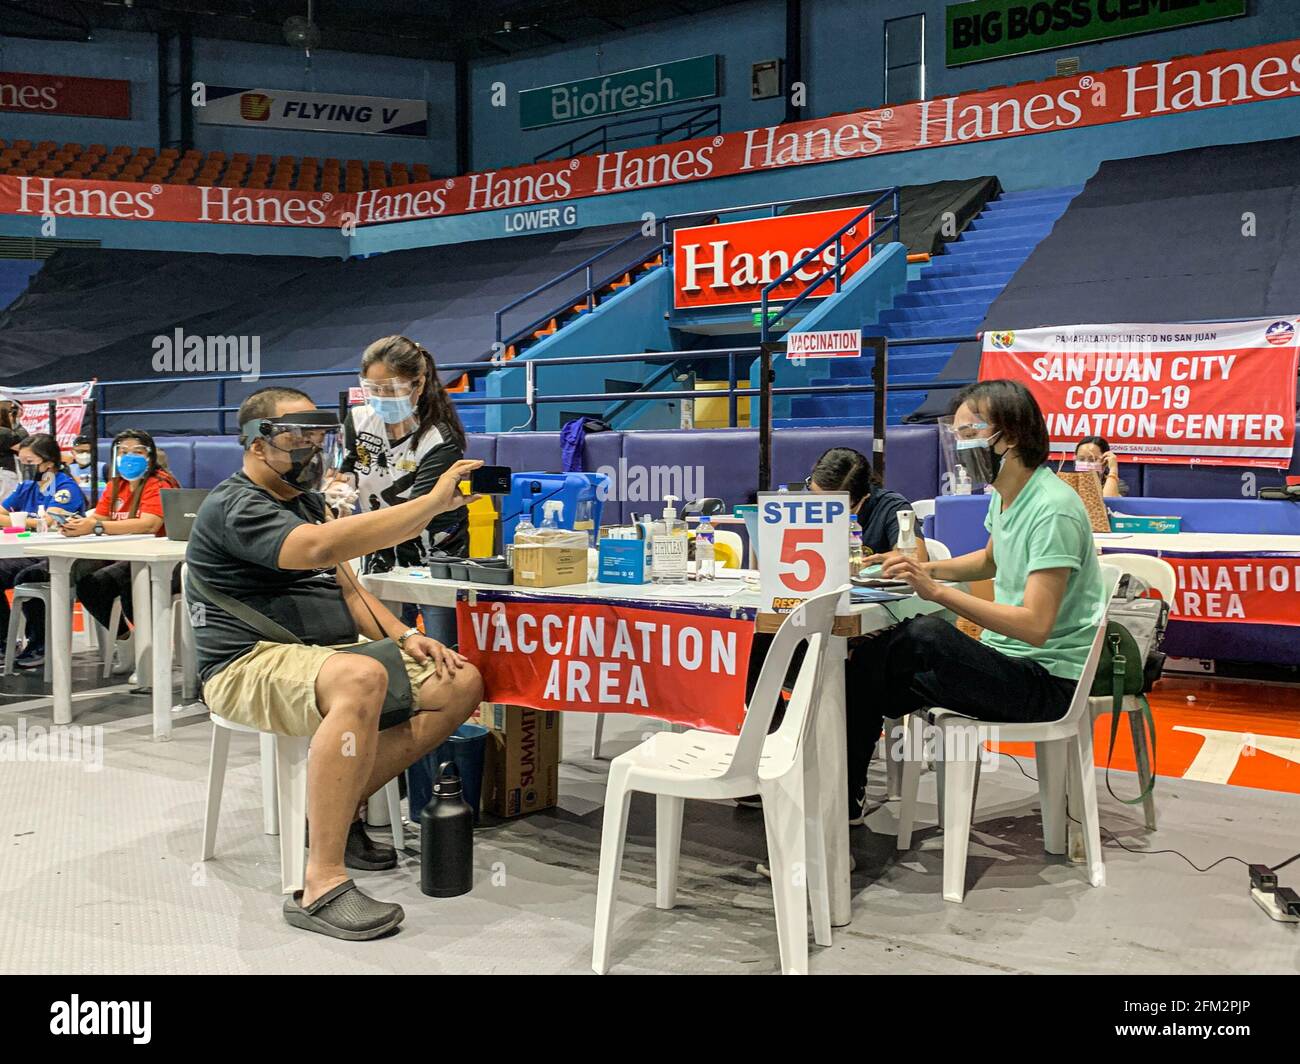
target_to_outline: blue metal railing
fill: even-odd
[[[872,249],[878,238],[892,228],[895,241],[899,239],[901,215],[899,203],[899,187],[885,190],[865,208],[802,257],[791,264],[789,268],[762,289],[760,301],[760,336],[762,343],[770,340],[772,327],[801,304],[814,296],[818,289],[832,279],[835,293],[841,292],[845,267],[865,250]],[[834,265],[827,267],[792,300],[782,299],[783,307],[772,316],[769,311],[770,294],[816,259],[833,244],[836,250]],[[891,201],[893,213],[875,227],[869,236],[850,251],[847,257],[843,255],[843,238],[856,226],[868,218],[874,218],[874,213],[887,199]]]
[[[588,310],[595,309],[597,293],[619,278],[640,269],[660,255],[667,261],[672,245],[672,230],[682,223],[697,225],[732,214],[765,212],[774,218],[784,208],[823,202],[826,197],[801,197],[719,208],[714,210],[669,215],[659,223],[661,236],[660,242],[598,279],[593,271],[597,261],[643,238],[640,231],[632,233],[509,303],[495,313],[494,348],[490,362],[494,368],[502,363],[509,348],[530,337],[538,330],[580,303],[585,303]],[[850,195],[877,197],[853,219],[827,238],[814,252],[798,261],[769,288],[792,275],[833,242],[837,248],[837,264],[826,271],[790,305],[797,306],[833,273],[836,292],[841,289],[842,267],[875,242],[882,233],[892,228],[897,239],[900,214],[897,187],[859,191]],[[505,335],[503,327],[504,316],[512,310],[581,273],[586,286],[525,326]],[[892,200],[893,214],[842,261],[838,261],[843,237],[858,222],[872,214],[887,198]],[[763,307],[765,320],[767,308],[765,301]],[[764,331],[762,340],[770,338]]]
[[[748,364],[763,354],[762,345],[685,351],[638,352],[511,361],[498,368],[523,371],[529,380],[523,396],[451,395],[454,404],[465,407],[523,405],[529,410],[525,429],[535,427],[539,406],[550,404],[607,403],[728,398],[728,425],[738,426],[738,400],[745,397],[818,395],[825,396],[871,394],[879,390],[874,383],[824,386],[772,386],[769,379],[744,387],[737,385],[741,372],[749,373]],[[671,363],[682,361],[721,361],[727,361],[727,387],[707,390],[684,389],[650,390],[644,388],[622,392],[544,394],[536,383],[541,370],[548,366],[594,365],[613,366],[627,362]],[[216,435],[232,434],[227,416],[238,411],[238,405],[225,402],[228,384],[242,382],[239,373],[210,374],[184,378],[183,383],[216,383],[217,404],[190,407],[112,408],[108,402],[109,388],[159,384],[157,377],[101,381],[97,383],[95,418],[100,436],[110,436],[106,420],[125,417],[142,418],[216,413]],[[357,376],[355,367],[350,369],[286,371],[260,375],[255,387],[282,380],[305,381]],[[889,340],[870,338],[884,354],[888,348],[977,341],[981,334],[948,337],[932,337]],[[924,383],[886,384],[886,392],[923,392],[964,387],[973,380],[935,381]],[[439,370],[454,374],[482,368],[481,361],[442,364]]]
[[[608,151],[611,145],[638,140],[643,145],[664,143],[670,140],[685,140],[721,132],[721,106],[715,103],[625,118],[608,122],[588,130],[535,156],[534,163]],[[640,127],[617,135],[611,135],[611,130],[625,127]]]

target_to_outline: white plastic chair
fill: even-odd
[[[809,741],[826,671],[830,637],[840,590],[813,598],[789,616],[776,633],[746,713],[739,737],[695,730],[661,733],[611,761],[603,823],[592,963],[600,975],[608,971],[615,896],[622,863],[631,793],[635,791],[656,794],[656,906],[665,910],[674,907],[685,799],[732,799],[756,793],[762,796],[782,972],[806,975],[808,908],[811,899],[815,942],[830,945],[829,891],[815,740]],[[796,646],[806,638],[809,646],[779,729],[768,735],[780,690]]]
[[[182,668],[182,700],[188,702],[197,699],[199,690],[196,651],[193,643],[192,628],[187,617],[184,596],[179,592],[172,598],[170,622],[173,634],[173,645]],[[114,601],[110,614],[109,626],[105,628],[86,615],[88,622],[94,625],[102,666],[102,677],[108,680],[111,676],[116,633],[120,628],[122,613],[122,602],[119,598]],[[182,573],[186,566],[182,562]]]
[[[886,768],[887,798],[893,801],[901,797],[902,789],[903,764],[902,760],[893,756],[893,747],[900,728],[903,724],[903,718],[892,718],[884,720],[884,733],[882,743],[882,754]],[[929,560],[939,561],[952,559],[951,551],[944,543],[931,537],[926,537],[924,541]],[[930,512],[933,513],[933,500],[927,500]]]
[[[307,766],[310,737],[288,736],[264,732],[209,713],[213,726],[202,849],[202,861],[213,859],[231,733],[257,734],[262,737],[264,827],[266,834],[278,834],[280,838],[282,891],[287,894],[304,889],[307,812]],[[399,785],[396,776],[383,789],[392,826],[393,844],[400,851],[404,846]]]
[[[1172,604],[1176,588],[1176,573],[1168,562],[1154,556],[1135,554],[1108,554],[1104,555],[1104,564],[1117,566],[1125,574],[1131,574],[1159,593],[1163,600]],[[1138,779],[1144,791],[1149,785],[1154,774],[1140,705],[1136,696],[1125,695],[1122,708],[1128,717],[1134,750]],[[1154,794],[1149,792],[1143,800],[1144,819],[1147,829],[1154,832],[1157,828]],[[1105,697],[1089,699],[1089,705],[1093,720],[1112,712],[1113,699]]]
[[[1097,812],[1092,717],[1087,710],[1090,690],[1102,648],[1106,610],[1120,576],[1119,568],[1103,564],[1097,630],[1068,711],[1059,721],[1044,723],[986,723],[939,707],[909,716],[909,740],[905,747],[903,790],[899,813],[897,850],[909,850],[915,815],[926,716],[939,731],[939,776],[944,848],[943,897],[958,904],[964,899],[967,856],[978,775],[982,728],[996,727],[996,742],[1035,742],[1045,850],[1050,853],[1065,854],[1067,845],[1067,796],[1077,797],[1089,879],[1094,888],[1106,883]]]
[[[4,666],[4,675],[14,674],[17,654],[17,641],[26,604],[37,599],[45,604],[44,623],[46,653],[43,668],[43,679],[46,684],[52,681],[52,651],[51,643],[52,623],[50,607],[51,586],[47,581],[14,585],[13,599],[6,636]]]

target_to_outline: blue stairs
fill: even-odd
[[[978,330],[992,302],[1083,187],[1079,185],[1009,193],[987,204],[961,235],[910,279],[906,290],[876,322],[863,322],[863,333],[882,334],[893,340],[971,335]],[[889,392],[886,405],[888,424],[898,424],[923,402],[925,388],[947,364],[956,347],[956,343],[892,347],[889,352],[889,380],[891,384],[915,383],[919,390]],[[869,392],[847,396],[798,396],[791,400],[791,417],[773,421],[778,426],[826,427],[871,425],[873,398]],[[839,359],[829,361],[830,376],[811,380],[811,385],[871,384],[871,358]]]

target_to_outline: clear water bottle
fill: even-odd
[[[864,551],[862,530],[857,515],[853,514],[850,521],[850,574],[855,577],[862,569],[864,558]]]
[[[536,527],[532,524],[529,511],[525,509],[521,515],[515,527],[513,539],[511,543],[507,545],[506,553],[508,566],[513,566],[513,551],[516,547],[532,545],[536,542]]]
[[[716,567],[714,541],[715,537],[715,531],[707,516],[703,516],[697,529],[695,543],[696,573],[698,580],[712,580],[716,578]]]
[[[421,841],[421,889],[424,894],[435,897],[451,897],[467,894],[473,887],[473,812],[462,796],[462,784],[453,761],[442,762],[429,800],[420,815]]]
[[[558,537],[561,530],[561,522],[563,511],[563,502],[559,500],[551,500],[543,503],[544,515],[543,520],[537,531],[536,542],[544,542],[553,540]]]

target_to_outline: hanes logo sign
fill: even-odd
[[[674,306],[680,309],[737,304],[759,304],[762,290],[831,235],[862,212],[861,206],[842,209],[679,229],[673,232]],[[791,299],[870,237],[874,226],[874,215],[868,215],[842,236],[838,254],[834,243],[769,294],[769,299]],[[843,268],[845,280],[865,266],[872,254],[868,247]],[[833,280],[828,279],[811,294],[818,298],[834,294]]]

